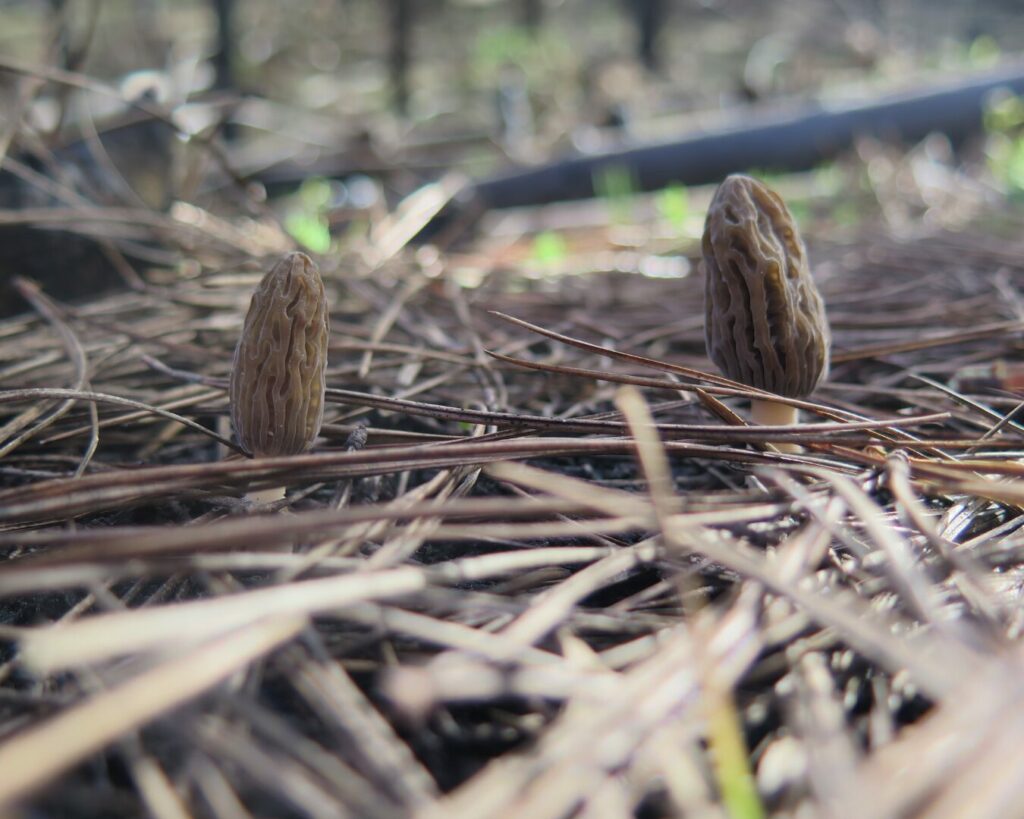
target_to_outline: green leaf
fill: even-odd
[[[673,183],[658,193],[656,199],[657,209],[662,219],[680,232],[684,231],[689,213],[688,193],[686,187],[679,183]]]
[[[633,219],[633,209],[634,197],[638,187],[632,171],[628,166],[617,164],[610,164],[598,168],[594,171],[593,180],[593,187],[598,196],[605,200],[608,205],[612,221],[621,224],[632,223]]]
[[[991,35],[980,35],[973,40],[968,48],[967,57],[970,66],[978,68],[986,68],[994,66],[999,60],[1001,56],[1001,50],[996,40]]]
[[[568,247],[563,237],[555,231],[545,231],[538,234],[533,241],[532,256],[537,263],[553,266],[564,262],[568,255]]]
[[[985,129],[989,134],[996,133],[1006,133],[1024,125],[1024,99],[1014,94],[1001,93],[991,95],[984,112],[983,119]]]
[[[324,178],[314,177],[304,181],[295,196],[293,205],[285,216],[284,225],[289,234],[305,248],[315,253],[327,253],[332,243],[327,215],[332,197],[331,183]]]
[[[286,216],[284,223],[285,228],[292,237],[307,249],[315,253],[322,254],[329,251],[331,244],[331,238],[326,219],[316,215],[312,215],[296,212]]]

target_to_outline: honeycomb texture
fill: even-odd
[[[782,199],[764,184],[746,175],[731,175],[721,182],[708,211],[702,243],[705,278],[705,337],[708,355],[726,376],[749,386],[794,398],[809,395],[828,372],[830,333],[822,300],[810,273],[806,252],[793,218]]]
[[[319,433],[323,418],[329,323],[323,284],[316,264],[305,254],[294,252],[285,256],[263,277],[252,298],[235,353],[229,388],[232,419],[239,443],[252,456],[296,455],[309,449]]]

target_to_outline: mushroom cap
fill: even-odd
[[[749,386],[793,398],[808,396],[828,373],[830,332],[822,300],[810,272],[805,248],[792,216],[780,197],[757,179],[738,174],[727,177],[718,188],[708,210],[702,242],[705,277],[705,338],[708,355],[726,376]]]
[[[324,288],[317,265],[305,253],[293,252],[286,255],[264,276],[253,295],[235,353],[229,388],[232,421],[241,446],[252,455],[263,456],[298,454],[310,448],[320,431],[324,408],[329,321]]]

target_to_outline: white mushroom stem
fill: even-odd
[[[755,425],[778,426],[787,426],[799,423],[798,408],[775,401],[752,399],[751,406],[751,419]],[[780,452],[789,453],[799,453],[803,449],[798,445],[790,443],[772,441],[772,443]]]

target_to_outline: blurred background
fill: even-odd
[[[517,235],[515,258],[544,264],[571,260],[579,242],[593,244],[592,226],[615,227],[613,241],[650,240],[649,222],[683,249],[699,235],[706,186],[732,171],[753,171],[765,178],[797,170],[803,175],[778,180],[803,226],[850,233],[882,221],[889,230],[963,225],[997,203],[1016,199],[1024,183],[1023,72],[1014,50],[1024,27],[1018,3],[1008,0],[795,0],[768,4],[749,0],[361,0],[235,1],[9,0],[0,5],[0,150],[5,158],[0,190],[7,239],[0,274],[48,275],[38,264],[38,230],[62,231],[68,248],[100,234],[145,263],[167,266],[176,261],[139,219],[99,227],[35,210],[56,205],[166,209],[185,201],[222,216],[264,219],[269,211],[297,244],[318,253],[360,243],[411,193],[442,179],[444,205],[427,201],[420,239],[483,220],[486,234]],[[968,98],[940,98],[905,117],[898,101],[965,85],[977,86]],[[831,113],[889,104],[867,124],[853,117],[837,133]],[[506,209],[582,198],[590,203],[533,211],[510,224]],[[703,138],[706,142],[653,156],[628,152]],[[794,132],[761,134],[757,129],[781,120],[795,123]],[[74,254],[75,270],[111,272],[106,261],[86,265]],[[450,207],[449,199],[476,203],[472,219]],[[718,141],[716,134],[751,132],[739,146]],[[63,269],[64,296],[82,295]],[[493,184],[527,168],[544,174]]]

